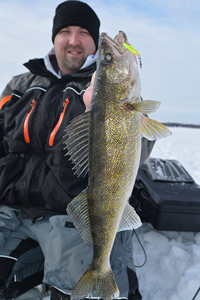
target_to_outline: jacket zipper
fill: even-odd
[[[58,121],[56,125],[50,135],[49,142],[49,146],[53,146],[55,136],[61,124],[64,117],[67,106],[69,102],[69,101],[68,97],[63,103],[63,109],[61,113]]]
[[[26,143],[30,143],[30,139],[29,134],[28,127],[30,115],[32,112],[34,108],[36,102],[33,98],[31,105],[31,108],[25,119],[24,124],[24,138]]]

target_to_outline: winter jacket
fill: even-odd
[[[87,84],[91,81],[91,76],[95,70],[96,64],[92,65],[86,69],[80,71],[75,74],[68,74],[59,79],[47,70],[42,59],[30,60],[25,66],[30,70],[30,72],[14,77],[5,89],[2,95],[0,105],[0,203],[15,207],[21,207],[22,218],[32,218],[47,214],[59,214],[66,213],[66,205],[87,186],[87,178],[79,178],[73,174],[72,169],[73,165],[65,155],[68,150],[63,150],[64,146],[63,141],[64,131],[66,127],[73,118],[85,111],[85,106],[82,97]]]
[[[25,64],[29,72],[21,75],[15,76],[6,87],[1,97],[0,104],[0,204],[4,204],[21,209],[21,218],[33,218],[45,215],[66,214],[66,210],[67,204],[87,186],[87,178],[78,177],[73,174],[72,164],[68,156],[65,156],[67,150],[63,150],[64,146],[63,141],[64,131],[66,127],[73,118],[85,111],[85,106],[83,100],[83,94],[86,87],[90,81],[93,73],[96,67],[95,63],[84,69],[80,70],[76,73],[64,75],[62,78],[58,78],[45,68],[44,59],[34,59]],[[147,158],[154,144],[143,138],[143,144],[141,162]]]

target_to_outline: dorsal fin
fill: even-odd
[[[67,138],[64,143],[66,144],[66,147],[63,149],[67,149],[69,151],[64,155],[70,155],[70,159],[75,165],[73,169],[76,169],[75,173],[76,175],[85,177],[88,172],[88,164],[89,158],[88,160],[89,152],[89,138],[90,118],[91,112],[89,111],[73,119],[70,123],[66,128],[65,130],[66,134],[65,137]]]

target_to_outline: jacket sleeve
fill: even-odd
[[[3,91],[0,97],[0,157],[4,156],[4,153],[5,151],[3,143],[4,139],[4,117],[3,108],[7,101],[11,98],[12,88],[12,79],[7,85]]]
[[[2,98],[3,100],[5,96],[6,97],[10,95],[15,91],[19,92],[23,95],[26,91],[33,83],[36,77],[40,77],[33,74],[30,73],[32,72],[27,72],[22,74],[14,76],[6,86],[1,95],[0,100],[0,109],[2,105],[3,106]]]
[[[27,72],[13,77],[4,89],[0,97],[0,157],[4,156],[5,155],[4,142],[4,110],[7,104],[11,99],[13,94],[17,92],[21,96],[27,89],[33,81],[36,76],[30,73],[31,72]]]
[[[140,167],[149,156],[152,150],[155,143],[155,139],[154,141],[151,141],[147,139],[144,137],[142,137],[142,139],[141,143],[142,143],[141,148],[141,152],[140,163],[139,165]],[[141,101],[143,101],[143,99],[141,96]],[[149,116],[145,114],[146,118],[147,117]]]
[[[0,97],[0,109],[3,107],[4,103],[2,100],[6,97],[10,95],[11,95],[12,91],[12,86],[13,78],[6,86],[3,91]]]
[[[5,156],[5,150],[6,152],[4,145],[4,134],[5,136],[4,127],[4,110],[8,102],[11,100],[13,91],[15,89],[16,81],[16,77],[18,77],[17,75],[15,78],[14,76],[6,86],[3,91],[0,97],[0,157]]]
[[[155,139],[154,141],[151,141],[147,139],[144,137],[142,137],[141,155],[140,160],[140,166],[142,165],[144,161],[148,158],[152,150],[155,143]]]

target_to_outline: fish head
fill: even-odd
[[[123,44],[124,42],[128,44],[128,40],[126,35],[123,31],[119,31],[116,37],[113,39],[106,33],[102,33],[99,40],[99,52],[97,62],[97,83],[99,80],[101,87],[101,91],[103,89],[107,99],[113,101],[119,106],[126,102],[131,103],[138,102],[140,99],[140,95],[141,89],[138,68],[138,62],[135,54],[129,51]]]

